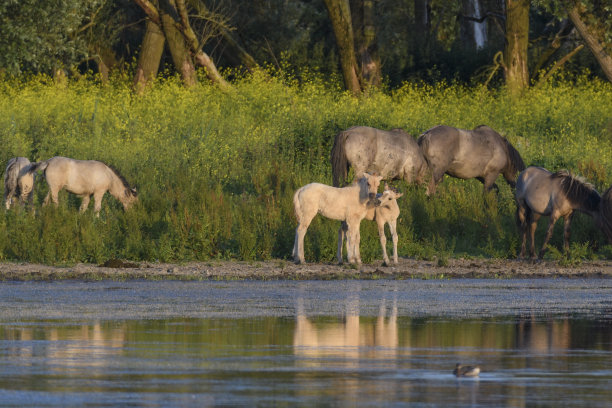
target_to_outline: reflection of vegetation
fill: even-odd
[[[331,183],[329,154],[335,133],[358,123],[382,128],[403,127],[414,135],[441,123],[470,129],[484,122],[507,137],[523,156],[526,163],[583,172],[602,188],[612,183],[611,84],[594,81],[559,82],[526,91],[519,104],[496,91],[445,84],[434,86],[408,84],[392,92],[374,92],[358,101],[316,77],[297,85],[292,79],[256,75],[235,81],[235,92],[226,93],[204,85],[187,91],[174,79],[160,84],[142,97],[133,97],[128,83],[119,79],[104,88],[82,80],[58,87],[36,78],[24,83],[0,81],[0,164],[17,155],[40,161],[55,155],[102,160],[115,166],[138,189],[141,203],[125,214],[114,200],[107,199],[100,219],[77,213],[79,199],[65,194],[60,197],[60,208],[39,208],[47,187],[40,179],[36,193],[37,216],[21,211],[0,211],[0,259],[48,263],[100,262],[112,258],[171,261],[222,259],[260,260],[290,257],[295,225],[291,197],[296,188],[313,181]],[[515,207],[511,190],[501,181],[499,196],[483,198],[480,183],[445,178],[435,199],[426,198],[423,189],[398,183],[407,194],[399,203],[402,212],[398,221],[399,255],[443,261],[454,255],[515,257],[519,238],[514,219]],[[306,245],[308,261],[334,261],[338,224],[325,220],[313,222]],[[605,253],[603,236],[587,218],[573,225],[572,242],[594,242],[587,251]],[[376,226],[363,224],[361,257],[367,262],[380,258]],[[552,244],[559,246],[560,234],[555,234]]]

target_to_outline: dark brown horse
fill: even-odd
[[[493,188],[497,189],[495,182],[500,172],[511,187],[515,186],[517,173],[525,169],[525,165],[518,151],[503,137],[489,126],[481,125],[472,130],[459,129],[447,126],[437,126],[423,133],[418,139],[418,144],[421,148],[423,155],[429,166],[432,176],[427,192],[428,196],[435,194],[436,189],[445,174],[461,179],[476,178],[484,184],[485,192]]]
[[[421,183],[426,175],[427,165],[417,144],[415,138],[401,129],[395,129],[387,131],[365,126],[356,126],[340,132],[336,135],[331,153],[331,160],[334,186],[338,186],[346,180],[349,166],[353,166],[356,181],[366,173],[378,174],[387,180],[394,179],[403,179],[408,183]]]
[[[535,259],[535,246],[534,237],[538,219],[542,216],[549,216],[550,220],[545,238],[538,257],[542,258],[552,234],[555,222],[560,218],[564,217],[564,251],[569,250],[570,224],[575,210],[581,211],[593,217],[595,223],[604,233],[612,244],[612,188],[608,189],[602,198],[592,185],[573,176],[566,171],[560,171],[552,173],[541,167],[529,167],[520,173],[517,181],[515,195],[517,206],[517,222],[522,233],[522,244],[519,258],[523,258],[525,254],[527,237],[529,232],[531,242],[530,249],[530,258]]]

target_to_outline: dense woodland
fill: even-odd
[[[166,76],[177,72],[188,87],[198,81],[196,70],[202,67],[213,82],[226,86],[236,72],[271,66],[299,74],[314,71],[341,80],[346,88],[355,94],[380,86],[396,87],[406,81],[421,80],[433,82],[443,79],[474,83],[508,84],[510,90],[518,90],[545,80],[559,68],[574,72],[588,70],[594,75],[612,80],[612,5],[606,0],[256,0],[68,0],[39,2],[35,0],[8,0],[0,3],[0,72],[10,75],[29,73],[75,76],[88,72],[99,73],[103,81],[119,71],[132,75],[137,92],[159,74]]]
[[[57,156],[100,160],[114,167],[138,192],[139,202],[126,212],[115,198],[106,194],[99,218],[92,209],[79,214],[80,197],[62,191],[58,207],[41,205],[49,189],[42,175],[37,176],[32,206],[0,207],[0,261],[21,261],[63,264],[78,262],[100,263],[113,258],[154,261],[290,259],[296,225],[292,199],[296,189],[310,182],[332,183],[330,152],[336,133],[357,124],[385,129],[402,128],[415,137],[440,123],[469,130],[484,123],[501,133],[520,153],[525,163],[578,174],[602,193],[612,185],[612,88],[610,62],[612,35],[609,1],[439,0],[254,0],[250,1],[146,0],[5,0],[0,7],[0,164],[20,155],[34,162]],[[446,177],[434,197],[427,197],[424,188],[401,181],[392,182],[405,194],[398,201],[401,211],[398,226],[400,257],[437,260],[442,266],[450,256],[516,258],[520,245],[513,190],[500,178],[498,194],[484,194],[480,182]],[[578,213],[572,223],[571,251],[562,255],[562,222],[557,224],[547,257],[567,263],[612,256],[612,248],[590,217]],[[339,223],[317,216],[306,234],[306,261],[334,262]],[[381,261],[376,224],[365,220],[361,226],[361,255],[364,262]],[[535,238],[541,244],[547,220],[544,216]]]

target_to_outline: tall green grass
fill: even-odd
[[[4,164],[12,157],[24,156],[35,162],[59,155],[76,158],[101,160],[114,166],[138,189],[140,202],[126,213],[115,199],[106,195],[99,219],[90,211],[78,214],[79,199],[63,191],[58,208],[40,206],[48,188],[41,177],[37,178],[34,212],[19,208],[0,211],[0,260],[52,263],[97,262],[116,257],[152,261],[181,261],[219,259],[260,260],[291,257],[295,224],[291,197],[296,188],[314,181],[331,184],[330,152],[336,132],[354,125],[367,125],[382,128],[402,127],[416,136],[439,123],[468,129],[484,123],[499,131],[520,151],[526,163],[554,169],[566,168],[584,176],[601,190],[612,184],[612,85],[584,79],[556,82],[526,92],[520,99],[512,99],[503,92],[451,84],[427,85],[407,84],[396,90],[374,92],[357,100],[319,77],[299,83],[291,79],[258,74],[235,80],[232,91],[224,92],[205,84],[187,90],[175,79],[162,80],[143,96],[132,95],[129,80],[118,79],[108,86],[89,80],[76,80],[61,88],[44,78],[0,81],[0,160]],[[483,197],[481,183],[446,178],[434,198],[427,198],[422,188],[394,182],[406,194],[400,200],[399,255],[429,259],[453,256],[515,257],[520,243],[514,219],[515,207],[511,190],[500,177],[500,194]],[[338,222],[316,218],[306,236],[306,260],[332,262],[335,257]],[[587,256],[606,256],[612,252],[588,217],[578,216],[573,222],[572,239]],[[375,224],[366,221],[362,225],[362,257],[365,263],[381,257]],[[560,224],[551,244],[561,246]],[[537,233],[540,243],[544,230],[542,226]]]

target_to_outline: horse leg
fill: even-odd
[[[12,199],[15,193],[13,192],[15,191],[9,191],[5,193],[5,206],[7,210],[9,210],[12,202]]]
[[[358,221],[350,220],[352,221],[347,220],[348,228],[348,243],[349,247],[348,251],[350,256],[349,261],[350,263],[354,263],[361,266],[361,261],[359,248],[360,244],[360,233],[359,228],[360,220]]]
[[[532,259],[536,259],[535,252],[535,233],[537,226],[537,222],[539,218],[539,216],[532,212],[531,212],[529,217],[530,247],[530,258]]]
[[[573,211],[572,211],[564,217],[564,249],[565,253],[569,253],[570,244],[569,246],[570,236],[570,226],[573,216]]]
[[[309,226],[309,225],[314,217],[313,215],[306,217],[302,216],[301,220],[296,229],[296,234],[293,253],[294,257],[294,262],[297,264],[301,263],[305,263],[304,250],[304,237]]]
[[[348,229],[346,222],[342,222],[340,227],[338,231],[338,238],[337,257],[338,263],[341,264],[343,263],[343,251],[344,239],[346,235],[346,233]]]
[[[542,258],[546,250],[547,245],[552,236],[554,228],[554,225],[558,218],[558,215],[554,212],[552,213],[551,214],[550,219],[545,238],[541,249],[538,256],[539,259],[543,259]]]
[[[519,259],[524,258],[526,248],[527,234],[527,212],[529,211],[524,205],[524,203],[517,203],[517,209],[516,214],[517,224],[518,224],[522,239],[521,250],[520,249]]]
[[[58,196],[59,190],[55,190],[52,188],[50,188],[43,202],[43,206],[46,206],[49,202],[50,199],[55,205],[56,206],[58,206]]]
[[[94,211],[97,217],[99,217],[99,214],[101,210],[101,205],[104,192],[100,193],[95,192],[93,196],[94,196]],[[87,199],[89,203],[89,197]]]
[[[80,208],[80,212],[82,213],[86,211],[88,207],[90,200],[90,195],[83,195],[82,198],[82,202]]]
[[[392,220],[388,222],[390,230],[392,236],[393,246],[393,258],[394,264],[398,265],[398,255],[397,251],[398,237],[396,225],[397,220]]]
[[[390,264],[386,249],[386,238],[384,226],[385,226],[385,221],[384,221],[377,219],[378,230],[380,243],[382,251],[384,264],[385,266],[389,266]]]

